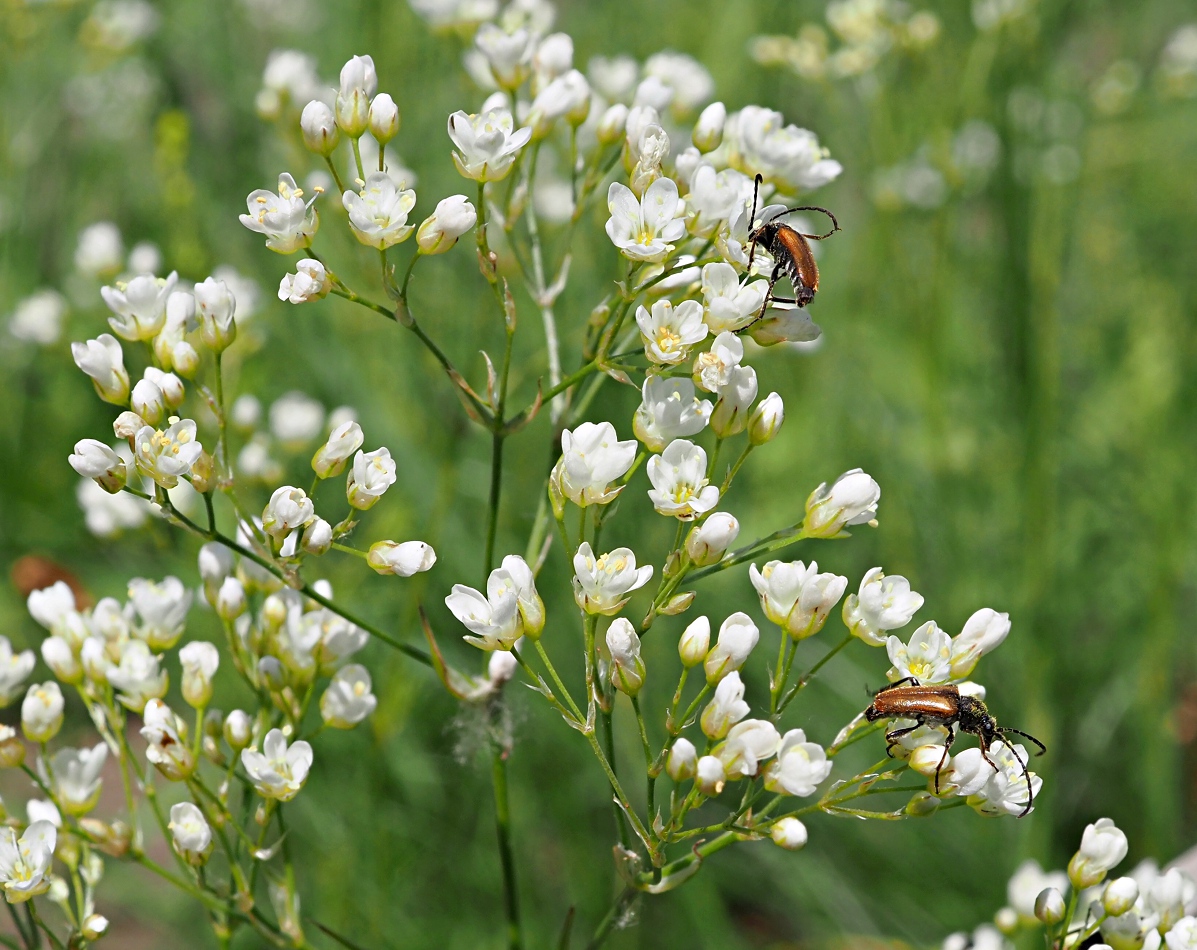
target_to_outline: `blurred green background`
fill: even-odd
[[[798,519],[807,491],[849,467],[865,467],[884,487],[879,530],[795,550],[856,582],[874,563],[907,576],[928,601],[920,614],[954,632],[981,605],[1011,612],[1013,636],[979,668],[995,715],[1045,740],[1044,790],[1030,819],[995,821],[961,808],[931,820],[866,824],[816,816],[807,850],[794,856],[763,842],[723,851],[682,889],[644,902],[612,947],[800,947],[881,937],[928,945],[1002,907],[1007,876],[1027,856],[1062,867],[1087,821],[1109,814],[1129,833],[1132,857],[1170,858],[1197,841],[1193,806],[1197,700],[1194,561],[1194,313],[1197,308],[1197,54],[1167,44],[1194,11],[1184,0],[1010,2],[1010,22],[980,31],[965,3],[915,3],[939,15],[941,34],[921,53],[890,49],[863,75],[818,79],[753,61],[752,38],[826,23],[821,0],[581,0],[560,3],[556,28],[572,34],[580,68],[593,56],[681,49],[707,65],[728,108],[759,102],[816,131],[846,172],[816,200],[835,209],[845,230],[822,248],[823,285],[812,312],[825,337],[814,353],[781,348],[750,357],[763,382],[787,400],[781,438],[754,456],[727,502],[751,538]],[[4,333],[0,348],[0,561],[37,553],[73,573],[93,596],[122,595],[128,577],[176,574],[194,584],[196,544],[159,523],[111,540],[87,532],[66,455],[77,438],[106,436],[112,415],[71,364],[68,343],[105,330],[97,283],[73,273],[76,234],[94,221],[115,221],[127,245],[152,240],[185,280],[230,264],[261,287],[235,366],[236,388],[269,402],[290,389],[357,410],[370,448],[383,443],[399,458],[399,483],[367,518],[360,539],[423,537],[440,553],[435,570],[409,582],[373,576],[334,553],[323,561],[339,597],[384,627],[416,640],[415,601],[426,599],[447,650],[462,665],[478,660],[457,638],[440,601],[452,582],[479,583],[489,440],[465,422],[455,397],[413,337],[339,299],[294,309],[273,294],[288,264],[236,221],[248,191],[318,167],[298,145],[291,112],[272,125],[254,114],[264,63],[276,47],[308,51],[331,82],[349,54],[369,53],[405,118],[394,152],[417,175],[418,216],[463,185],[450,163],[444,118],[483,99],[460,68],[461,39],[434,36],[404,2],[269,0],[164,2],[153,34],[120,50],[105,41],[88,3],[0,3],[0,317],[39,287],[59,288],[71,304],[62,337],[42,348]],[[318,739],[313,777],[290,811],[305,908],[367,947],[499,947],[502,912],[488,768],[480,724],[426,670],[374,644],[365,651],[381,707],[366,727]],[[588,933],[613,896],[611,811],[601,776],[584,745],[528,691],[513,690],[512,810],[530,947],[549,946],[570,904]],[[411,301],[424,326],[480,381],[479,347],[499,350],[501,336],[468,246],[420,266]],[[134,871],[112,868],[98,909],[116,921],[121,947],[214,947],[199,910]],[[826,744],[884,677],[885,657],[856,643],[798,703],[790,722]],[[568,366],[617,261],[596,210],[578,236],[572,280],[559,308]],[[543,417],[511,443],[498,551],[522,553],[548,456],[549,424]],[[323,198],[319,250],[352,286],[376,288],[376,259],[350,238],[334,198]],[[555,555],[541,577],[551,619],[545,642],[573,673],[575,626],[566,578]],[[658,562],[673,530],[641,504],[614,522],[606,537]],[[515,403],[529,399],[544,368],[543,339],[531,301],[521,296]],[[673,686],[680,619],[662,620],[644,643],[654,704]],[[718,618],[737,608],[760,614],[743,568],[702,589],[697,609]],[[0,630],[22,647],[41,640],[16,588],[0,588]],[[636,396],[611,384],[590,411],[628,435]],[[295,484],[307,484],[310,448],[276,455]],[[215,637],[211,615],[193,611],[189,636]],[[626,769],[640,754],[628,722],[620,721]],[[0,780],[5,801],[21,802],[28,790],[12,776]],[[750,696],[766,689],[759,667],[748,677]],[[226,682],[225,709],[247,699]],[[818,641],[841,636],[837,617]]]

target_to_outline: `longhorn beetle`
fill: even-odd
[[[756,247],[759,243],[768,250],[776,262],[769,281],[769,286],[757,320],[762,319],[770,302],[792,303],[802,308],[812,301],[818,289],[819,274],[809,241],[826,239],[840,229],[834,214],[825,208],[814,206],[802,206],[785,209],[754,228],[759,191],[764,176],[756,174],[752,210],[748,223],[750,247],[748,269],[750,275]],[[817,211],[827,216],[833,224],[832,230],[822,235],[804,234],[778,220],[782,217],[797,211]],[[795,294],[794,299],[773,297],[774,286],[783,274],[789,278]]]
[[[983,758],[996,772],[1000,771],[989,755],[990,746],[1000,738],[1009,747],[1009,734],[1016,734],[1029,740],[1039,747],[1038,756],[1046,752],[1045,746],[1036,738],[1018,729],[1000,726],[980,699],[960,693],[955,685],[921,685],[911,676],[879,689],[864,715],[869,722],[885,719],[901,718],[914,720],[916,725],[889,731],[886,735],[888,755],[901,737],[924,725],[946,726],[948,731],[942,756],[935,773],[935,790],[938,795],[940,774],[947,760],[949,751],[958,733],[965,732],[977,737]],[[1030,812],[1034,797],[1026,763],[1016,755],[1027,782],[1028,800],[1018,818]]]

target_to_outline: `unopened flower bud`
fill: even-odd
[[[697,760],[695,779],[697,787],[704,795],[711,796],[719,794],[723,789],[726,779],[723,764],[716,756],[706,755]]]
[[[626,618],[616,618],[606,632],[606,644],[611,656],[611,680],[614,687],[632,698],[638,694],[643,684],[645,675],[645,666],[640,654],[641,645],[639,638],[631,624]]]
[[[165,372],[154,367],[147,367],[143,377],[153,382],[161,392],[165,406],[170,409],[177,409],[182,403],[185,397],[185,390],[182,380],[173,373]]]
[[[64,716],[64,700],[58,684],[52,681],[31,685],[22,703],[21,712],[21,723],[24,734],[31,742],[46,743],[55,736],[61,728]]]
[[[320,517],[316,517],[314,521],[304,530],[301,540],[301,545],[304,551],[311,555],[318,556],[325,554],[330,549],[333,542],[333,529],[328,521]]]
[[[205,864],[213,847],[213,838],[211,829],[202,811],[193,802],[181,802],[171,807],[169,824],[174,850],[190,864],[196,868]]]
[[[165,410],[165,402],[162,391],[155,383],[148,379],[142,379],[133,387],[131,397],[131,404],[133,411],[143,418],[148,425],[155,426],[161,421]]]
[[[749,441],[754,445],[762,445],[773,440],[780,429],[784,419],[784,402],[778,393],[773,392],[759,402],[749,418],[748,427]]]
[[[340,135],[332,109],[325,103],[319,100],[313,100],[304,107],[299,121],[305,145],[312,152],[327,157],[334,151],[339,142]]]
[[[114,433],[118,438],[127,439],[134,438],[139,430],[148,423],[136,413],[127,410],[120,413],[114,421],[113,426]]]
[[[14,729],[8,726],[0,726],[0,768],[15,768],[23,764],[25,756],[25,746]]]
[[[59,636],[51,636],[42,642],[41,651],[43,660],[60,681],[70,684],[76,684],[82,681],[83,675],[83,669],[70,644],[63,638]]]
[[[106,854],[118,858],[122,857],[128,852],[132,837],[131,829],[124,821],[116,820],[110,824],[102,820],[91,817],[82,817],[79,822],[83,829],[87,832],[95,846]]]
[[[1104,911],[1111,916],[1119,916],[1127,912],[1133,907],[1139,896],[1139,889],[1138,884],[1134,878],[1128,876],[1118,878],[1110,882],[1103,893],[1102,904]]]
[[[828,538],[836,535],[846,527],[874,522],[881,493],[880,488],[874,479],[860,469],[854,469],[842,474],[830,488],[823,484],[813,491],[807,500],[804,530],[808,537]]]
[[[469,200],[463,195],[454,195],[440,201],[431,215],[418,228],[416,238],[421,253],[429,255],[443,253],[451,249],[460,237],[475,226],[477,218],[477,212]]]
[[[249,745],[252,735],[252,721],[250,717],[244,710],[234,709],[226,716],[223,727],[223,733],[225,740],[234,752],[238,752]]]
[[[119,492],[124,486],[127,478],[127,464],[113,449],[98,440],[84,439],[76,443],[74,453],[69,456],[68,460],[75,472],[83,477],[94,479],[102,488],[111,493]]]
[[[335,114],[337,123],[346,134],[353,138],[358,138],[365,132],[369,124],[369,111],[370,99],[377,87],[377,78],[372,58],[368,56],[353,56],[343,67],[340,74],[340,87],[336,100]]]
[[[1066,912],[1066,906],[1061,892],[1052,886],[1044,889],[1036,898],[1034,908],[1036,918],[1043,923],[1050,925],[1058,924],[1064,919]]]
[[[109,926],[109,922],[107,918],[97,913],[93,913],[84,919],[81,928],[81,934],[86,941],[96,941],[107,932]]]
[[[310,302],[321,299],[327,295],[332,288],[332,281],[322,263],[316,259],[306,258],[300,260],[296,265],[296,274],[286,274],[281,280],[277,298],[296,304]]]
[[[726,108],[722,102],[714,102],[707,106],[701,113],[692,132],[692,141],[698,150],[703,153],[708,153],[718,148],[722,141],[727,112]]]
[[[662,607],[658,608],[658,613],[665,616],[675,616],[685,612],[692,604],[696,596],[696,592],[691,590],[673,596]]]
[[[621,103],[616,103],[608,108],[601,117],[596,132],[597,139],[601,145],[608,146],[622,141],[629,111],[627,106]]]
[[[200,334],[205,345],[218,353],[227,348],[236,338],[236,324],[234,319],[236,304],[234,296],[224,281],[209,277],[202,283],[195,285],[194,291],[200,322]]]
[[[215,461],[212,455],[206,451],[201,451],[192,464],[190,480],[193,488],[202,494],[211,490],[215,477]]]
[[[428,570],[435,564],[436,554],[431,546],[421,541],[410,541],[401,543],[386,540],[374,543],[367,553],[367,564],[380,574],[407,577]]]
[[[382,92],[371,101],[369,111],[369,128],[371,133],[380,145],[384,145],[396,136],[400,127],[400,116],[399,109],[390,95]]]
[[[281,690],[286,686],[286,675],[281,663],[275,656],[265,656],[258,661],[257,668],[259,679],[263,686],[274,693]]]
[[[679,652],[683,665],[687,668],[691,668],[703,662],[709,649],[711,627],[708,617],[704,615],[697,618],[687,626],[679,641]]]
[[[1013,907],[1003,907],[996,912],[994,918],[994,925],[1004,934],[1008,936],[1012,935],[1017,931],[1019,924],[1019,918],[1018,913]]]
[[[716,563],[721,560],[728,547],[735,541],[739,531],[738,519],[724,512],[716,512],[708,517],[705,521],[691,529],[686,539],[685,546],[687,555],[695,566],[704,566]]]
[[[925,791],[914,792],[904,809],[906,815],[912,817],[924,817],[937,811],[941,803],[939,798]]]
[[[692,742],[684,737],[679,737],[675,741],[669,752],[666,764],[666,771],[674,782],[677,783],[695,777],[698,759],[696,749]]]
[[[171,351],[171,362],[176,372],[185,378],[193,378],[200,365],[200,357],[192,344],[186,341],[182,341],[175,344]]]
[[[487,666],[488,678],[492,686],[496,688],[511,680],[518,667],[518,661],[512,652],[503,650],[492,651]]]
[[[1128,848],[1126,836],[1110,818],[1103,818],[1087,826],[1083,834],[1080,848],[1069,862],[1068,871],[1070,882],[1077,891],[1097,884],[1105,877],[1106,873],[1125,858]]]
[[[919,746],[911,753],[908,759],[909,767],[923,776],[930,777],[934,776],[944,757],[944,751],[942,745],[935,744]],[[946,761],[943,768],[947,768]]]
[[[797,817],[787,817],[774,822],[770,831],[770,835],[775,844],[787,850],[794,851],[800,850],[807,844],[808,834],[806,827]]]
[[[212,682],[219,665],[219,652],[213,644],[205,641],[192,641],[180,650],[179,657],[183,670],[181,690],[185,701],[194,708],[198,709],[207,705],[211,698],[213,687]]]
[[[271,594],[264,599],[261,610],[261,616],[262,624],[272,633],[278,630],[287,618],[288,609],[285,600],[276,594]]]

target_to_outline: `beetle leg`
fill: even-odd
[[[897,743],[900,738],[913,732],[924,725],[924,720],[920,717],[915,720],[916,725],[892,731],[886,734],[887,746],[886,752],[888,757],[892,757],[892,749]]]
[[[948,758],[949,751],[956,737],[956,733],[949,725],[949,730],[947,738],[944,745],[944,751],[935,773],[935,794],[939,795],[940,774]]]
[[[878,695],[889,690],[900,687],[908,683],[912,684],[916,686],[920,685],[916,677],[912,676],[908,676],[894,682],[887,684],[876,691],[873,695]]]

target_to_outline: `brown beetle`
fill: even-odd
[[[910,734],[922,725],[943,726],[949,729],[942,756],[935,773],[935,790],[938,795],[940,773],[947,760],[949,751],[959,731],[977,736],[983,758],[996,772],[1000,771],[989,755],[989,747],[999,739],[1010,747],[1009,734],[1016,734],[1029,740],[1039,747],[1038,756],[1046,752],[1045,746],[1036,738],[1018,729],[1000,726],[980,699],[960,693],[955,685],[922,686],[911,676],[879,689],[864,715],[869,722],[899,718],[913,720],[916,725],[887,732],[887,755],[902,736]],[[1019,759],[1027,784],[1028,800],[1018,818],[1030,812],[1034,797],[1026,763]]]
[[[770,302],[795,304],[801,308],[811,303],[818,289],[819,272],[808,240],[824,240],[840,229],[834,214],[825,208],[814,206],[802,206],[785,209],[758,226],[753,227],[762,175],[758,174],[755,179],[753,204],[749,222],[749,235],[750,247],[748,269],[750,274],[757,244],[764,245],[776,262],[769,281],[769,287],[757,321],[762,318]],[[782,216],[799,211],[815,211],[825,214],[833,224],[832,230],[822,235],[805,234],[779,221]],[[773,297],[774,286],[783,274],[791,281],[795,295],[794,299]]]

